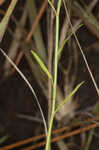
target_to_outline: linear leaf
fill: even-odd
[[[49,78],[50,79],[52,80],[52,84],[53,82],[52,76],[46,67],[43,62],[37,54],[32,50],[31,52],[34,57],[38,63],[41,67],[43,71],[44,71]]]
[[[9,137],[8,135],[1,137],[0,140],[0,144],[4,143]]]
[[[10,5],[5,15],[0,24],[0,42],[1,42],[3,37],[6,30],[7,25],[11,15],[15,7],[18,0],[12,0]]]
[[[67,38],[66,36],[66,38],[63,42],[61,46],[58,51],[58,55],[62,52],[63,48],[66,43],[71,37],[74,33],[72,31],[68,36]],[[76,31],[84,25],[82,24],[81,24],[77,27]]]
[[[58,112],[60,108],[68,101],[69,101],[72,96],[77,92],[80,87],[84,82],[85,81],[82,82],[76,86],[74,90],[61,102],[57,107],[55,111],[56,114],[57,110]]]

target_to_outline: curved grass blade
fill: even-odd
[[[38,99],[34,90],[31,85],[27,79],[24,75],[19,69],[7,55],[0,47],[1,54],[2,53],[5,57],[11,64],[16,70],[20,75],[24,81],[25,81],[28,86],[30,90],[34,96],[38,105],[42,118],[44,123],[45,130],[46,136],[47,134],[47,127],[44,115],[41,107]]]
[[[58,110],[59,112],[59,110],[64,104],[68,102],[73,95],[77,92],[80,87],[84,82],[85,81],[82,82],[76,86],[74,90],[61,102],[57,107],[55,111],[55,114]]]
[[[63,48],[66,43],[71,37],[74,33],[72,31],[68,36],[67,38],[66,36],[66,38],[63,42],[61,46],[58,51],[58,55],[62,52]],[[82,24],[80,24],[77,28],[75,32],[84,25]]]
[[[53,84],[53,82],[52,75],[50,73],[40,58],[33,50],[31,52],[34,57],[38,63],[41,67],[43,71],[44,71],[49,78],[49,80],[50,78]]]

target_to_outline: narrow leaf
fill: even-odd
[[[89,150],[91,145],[94,134],[94,130],[91,130],[89,133],[88,140],[84,150]]]
[[[55,14],[57,17],[57,12],[55,8],[50,0],[48,0],[48,2]]]
[[[66,36],[66,38],[63,42],[61,46],[58,51],[58,55],[62,52],[63,48],[66,43],[71,37],[74,33],[72,31],[68,36],[67,38]],[[75,32],[84,25],[82,24],[80,24],[77,28]]]
[[[42,69],[46,74],[49,78],[50,79],[52,80],[52,84],[53,82],[52,75],[50,73],[40,58],[33,50],[31,52],[34,57],[38,63],[41,67]]]
[[[0,140],[0,144],[4,143],[9,137],[8,135],[1,137]]]
[[[12,0],[10,5],[5,15],[0,24],[0,42],[1,42],[3,37],[6,30],[7,25],[11,15],[15,7],[18,0]]]
[[[59,110],[64,104],[68,102],[73,95],[77,92],[80,87],[84,82],[85,81],[82,82],[76,86],[74,90],[61,102],[57,107],[55,111],[55,114],[58,110],[59,112]]]

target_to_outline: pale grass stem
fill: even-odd
[[[31,91],[35,98],[40,111],[44,124],[46,136],[47,136],[47,127],[44,115],[41,107],[38,99],[34,90],[31,85],[27,79],[17,66],[15,64],[7,55],[4,51],[4,49],[3,51],[0,47],[1,54],[2,53],[9,62],[16,70],[20,75],[22,78],[26,83]]]
[[[99,89],[97,84],[95,80],[91,70],[89,66],[88,62],[82,49],[77,37],[75,33],[75,30],[74,30],[72,25],[71,22],[69,15],[68,10],[66,6],[65,1],[63,0],[64,5],[67,16],[67,18],[69,22],[73,33],[77,43],[82,55],[84,60],[89,73],[95,88],[98,96],[99,96]]]

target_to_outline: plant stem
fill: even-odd
[[[54,114],[56,101],[56,96],[57,82],[57,76],[58,62],[58,51],[59,37],[59,16],[61,5],[61,0],[59,0],[57,6],[57,14],[59,15],[56,15],[56,36],[55,47],[55,51],[54,66],[54,77],[53,92],[53,96],[52,109],[50,121],[48,133],[48,136],[47,137],[45,150],[50,150],[50,145],[51,135],[53,123],[54,118]]]
[[[89,150],[89,148],[91,144],[93,136],[93,132],[95,131],[91,130],[89,134],[87,143],[84,150]]]

